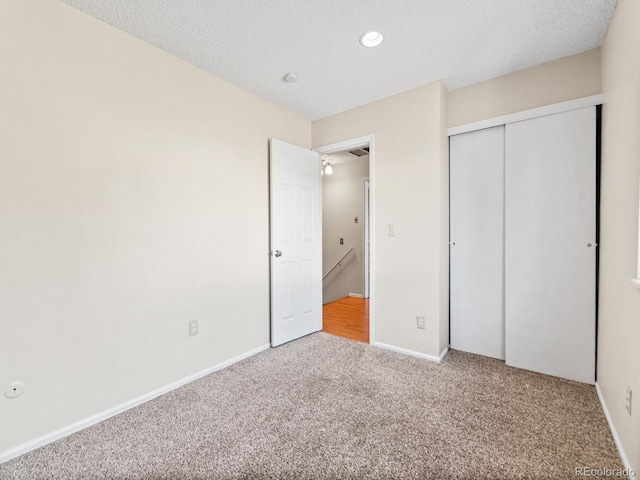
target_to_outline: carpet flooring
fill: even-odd
[[[391,479],[573,479],[576,467],[623,469],[594,388],[595,387],[504,366],[504,362],[455,351],[450,352],[441,365],[322,333],[317,333],[255,356],[196,381],[96,425],[0,465],[1,479]]]

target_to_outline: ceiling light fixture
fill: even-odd
[[[375,31],[371,31],[365,33],[360,36],[360,43],[364,46],[370,48],[375,47],[381,44],[383,40],[383,35],[379,32]]]
[[[322,164],[321,175],[331,175],[333,172],[332,164],[328,161],[328,155],[323,155],[322,158]]]

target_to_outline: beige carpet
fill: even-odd
[[[47,479],[170,479],[189,478],[208,479],[572,479],[576,467],[623,469],[593,387],[512,368],[497,360],[451,351],[442,365],[371,347],[365,344],[318,333],[260,354],[59,441],[0,465],[0,479]]]

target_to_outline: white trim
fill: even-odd
[[[144,403],[203,377],[254,355],[270,348],[269,343],[257,348],[181,379],[104,411],[54,431],[41,436],[0,453],[0,464],[8,461],[16,457],[77,432]]]
[[[640,206],[639,208],[639,213],[638,234],[638,248],[637,269],[637,274],[636,279],[632,279],[632,284],[638,288],[640,289]]]
[[[374,134],[370,134],[338,142],[314,148],[312,150],[317,152],[322,155],[324,154],[328,154],[365,147],[370,146],[370,159],[371,157],[371,144],[374,138]]]
[[[603,394],[597,381],[595,384],[596,391],[602,407],[606,419],[610,428],[615,444],[617,448],[623,464],[626,469],[634,469],[631,465],[624,449],[620,438],[618,434],[609,411],[605,402]]]
[[[375,137],[374,133],[314,148],[313,150],[321,154],[326,154],[369,146],[369,160],[370,214],[369,219],[370,223],[369,228],[370,232],[375,232]],[[369,312],[369,343],[374,345],[375,339],[375,274],[376,248],[375,235],[372,235],[370,243],[370,255]]]
[[[448,347],[445,347],[441,353],[439,357],[439,362],[437,363],[442,363],[442,362],[448,353],[449,349]]]
[[[603,94],[598,94],[590,96],[550,105],[514,113],[493,118],[452,127],[448,129],[448,136],[456,135],[469,132],[517,122],[539,117],[546,116],[592,106],[603,104]]]
[[[368,176],[363,178],[363,205],[364,209],[363,248],[363,269],[364,281],[363,298],[367,299],[370,297],[369,286],[369,281],[370,277],[369,270],[370,254],[369,249],[371,233],[369,228],[370,220],[370,198],[369,191],[370,181]]]
[[[363,296],[362,294],[349,292],[348,296],[350,297],[359,298],[363,298]]]
[[[415,357],[427,360],[436,363],[441,363],[448,351],[448,348],[445,348],[439,356],[435,356],[391,345],[380,342],[372,342],[371,345],[380,348],[392,351],[398,353]]]

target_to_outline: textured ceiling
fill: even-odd
[[[439,79],[450,90],[597,47],[601,45],[615,6],[614,0],[63,0],[74,6],[145,41],[311,120],[322,118]],[[384,34],[384,43],[376,48],[364,48],[359,43],[360,34],[376,29]],[[292,70],[300,77],[297,83],[285,83],[282,77]]]

